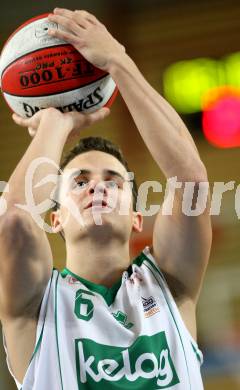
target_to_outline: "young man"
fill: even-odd
[[[60,274],[55,268],[52,272],[52,254],[45,232],[34,221],[29,213],[16,205],[25,204],[25,176],[31,162],[40,157],[48,158],[56,164],[44,164],[35,172],[33,186],[48,175],[55,174],[67,139],[108,114],[108,108],[89,115],[77,113],[62,114],[55,109],[44,109],[29,120],[12,116],[19,125],[27,126],[34,137],[29,147],[10,178],[9,184],[10,192],[4,195],[8,207],[0,222],[1,258],[0,289],[0,310],[9,367],[18,385],[22,390],[130,389],[163,388],[199,390],[203,388],[200,373],[201,352],[197,349],[195,310],[210,251],[211,231],[208,208],[198,216],[187,216],[182,211],[183,188],[186,182],[195,182],[196,192],[200,182],[207,182],[207,174],[190,134],[177,114],[161,96],[148,84],[123,48],[94,16],[86,12],[55,9],[49,19],[67,28],[69,32],[54,30],[49,33],[72,44],[94,65],[109,72],[119,89],[138,129],[153,157],[167,179],[175,176],[182,185],[175,192],[172,213],[158,213],[154,227],[152,249],[147,248],[132,262],[129,255],[129,242],[132,232],[140,232],[142,228],[142,214],[134,208],[131,185],[125,180],[128,169],[118,151],[108,142],[95,139],[83,140],[64,166],[65,179],[60,186],[58,207],[51,215],[53,230],[62,234],[66,243],[66,267]],[[52,186],[46,184],[33,190],[37,205],[52,196]],[[81,216],[81,221],[70,212],[65,202],[68,198],[76,213]],[[129,213],[121,213],[119,209],[130,201]],[[169,202],[171,190],[164,203]]]

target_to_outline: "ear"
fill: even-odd
[[[134,210],[133,215],[133,224],[132,228],[133,232],[139,233],[142,232],[143,226],[143,217],[142,213],[138,211],[136,213]]]
[[[53,233],[58,233],[63,230],[63,228],[61,222],[60,210],[55,211],[51,212],[50,217],[52,228]]]

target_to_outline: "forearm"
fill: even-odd
[[[50,174],[57,174],[62,153],[68,134],[67,129],[63,127],[65,122],[53,123],[51,119],[47,120],[47,118],[42,121],[35,136],[11,176],[8,183],[9,185],[9,192],[4,194],[4,197],[7,203],[7,210],[16,209],[15,204],[26,204],[26,196],[25,198],[26,185],[33,192],[35,205],[46,199],[49,199],[51,193],[54,187],[54,183],[51,183],[40,186],[36,189],[33,187],[43,178]],[[27,173],[31,164],[38,158],[42,158],[47,159],[55,163],[56,166],[50,162],[42,163],[34,170],[34,174],[32,182],[26,179]]]
[[[154,90],[144,78],[132,60],[126,54],[120,58],[114,59],[110,65],[109,70],[119,89],[122,96],[126,103],[136,125],[145,143],[153,157],[166,177],[178,176],[180,180],[204,180],[206,175],[205,170],[200,158],[193,140],[185,125],[177,113],[168,103],[165,99]]]

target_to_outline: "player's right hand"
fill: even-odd
[[[53,127],[62,131],[67,131],[67,141],[71,140],[79,135],[81,130],[108,116],[110,112],[109,108],[104,107],[94,112],[86,114],[87,113],[72,112],[62,113],[58,110],[54,108],[49,108],[43,109],[39,111],[30,118],[24,118],[14,113],[12,117],[15,123],[22,127],[27,127],[29,133],[31,137],[35,136],[41,124],[45,124],[51,132]]]

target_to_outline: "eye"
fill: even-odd
[[[88,181],[84,180],[78,180],[80,181],[75,180],[75,184],[78,188],[83,189],[88,185]]]
[[[119,188],[119,186],[117,182],[113,180],[109,180],[105,182],[107,187],[107,188],[111,188],[111,189],[115,188]]]

